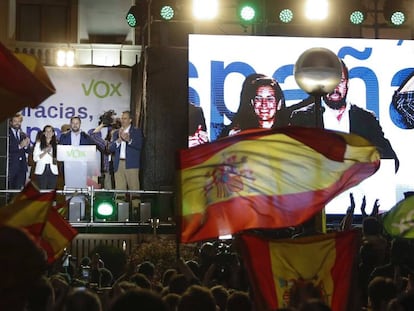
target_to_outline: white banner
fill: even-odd
[[[34,143],[38,131],[43,129],[44,125],[52,125],[55,129],[58,136],[60,135],[60,129],[63,124],[68,124],[71,116],[79,116],[82,122],[81,129],[86,132],[92,130],[98,126],[100,116],[106,111],[113,109],[119,118],[122,111],[130,110],[131,78],[131,68],[110,68],[106,67],[90,68],[72,68],[46,67],[47,72],[56,89],[56,93],[51,96],[36,108],[25,108],[22,112],[24,119],[22,126],[22,130],[31,138],[32,143]]]
[[[375,113],[385,134],[390,141],[400,161],[399,171],[395,174],[390,160],[382,160],[381,170],[371,178],[352,190],[356,198],[357,212],[363,195],[367,195],[367,213],[371,211],[374,200],[380,199],[380,210],[387,210],[403,197],[403,192],[413,190],[414,186],[411,175],[414,171],[414,163],[411,159],[411,149],[410,142],[413,136],[413,129],[403,124],[392,104],[393,93],[414,70],[414,41],[361,39],[281,37],[259,36],[233,36],[189,35],[189,100],[202,108],[205,115],[208,135],[212,141],[216,139],[224,125],[229,124],[232,116],[237,110],[240,102],[240,94],[243,81],[248,75],[256,72],[275,78],[279,83],[284,93],[287,106],[297,103],[309,95],[299,88],[294,78],[294,65],[301,54],[310,48],[321,47],[327,48],[343,59],[349,69],[350,76],[348,101]],[[349,204],[349,193],[341,195],[341,200],[333,202],[327,208],[327,213],[344,214]]]

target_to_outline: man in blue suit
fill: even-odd
[[[93,139],[86,133],[81,130],[81,119],[77,116],[73,116],[70,120],[70,130],[64,133],[62,133],[59,139],[59,145],[70,145],[74,146],[87,145],[96,145]],[[85,199],[83,195],[74,196],[70,201],[74,203],[81,203],[80,214],[80,220],[85,220],[86,213]],[[62,171],[65,172],[63,164]],[[66,185],[66,180],[64,177],[65,183]]]
[[[120,190],[140,190],[139,174],[141,153],[143,142],[143,134],[141,129],[132,126],[132,119],[130,111],[124,111],[121,116],[121,128],[115,131],[110,144],[109,145],[109,151],[114,155],[113,163],[114,167],[115,189]],[[138,205],[140,201],[136,200],[134,204]],[[137,208],[139,206],[132,206],[133,208]]]
[[[75,146],[84,145],[95,145],[95,143],[88,134],[82,131],[81,130],[81,121],[80,117],[76,116],[75,116],[70,119],[70,129],[67,133],[62,133],[59,139],[59,144],[64,145],[71,145]]]
[[[21,124],[23,120],[22,114],[18,113],[11,118],[9,125],[9,161],[8,184],[8,189],[22,189],[26,182],[28,168],[26,155],[30,152],[30,140],[27,136],[21,129]]]

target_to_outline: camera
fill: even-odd
[[[113,110],[109,110],[105,112],[99,118],[99,125],[103,124],[106,127],[108,127],[115,123],[114,117],[116,114],[117,113]]]

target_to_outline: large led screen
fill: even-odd
[[[189,35],[189,100],[192,108],[196,107],[204,113],[205,125],[197,121],[196,128],[189,127],[190,145],[218,139],[223,133],[232,134],[228,129],[238,111],[241,101],[242,86],[245,80],[253,74],[259,74],[276,80],[282,90],[287,108],[299,106],[299,110],[305,110],[309,95],[300,89],[294,78],[294,66],[299,57],[307,50],[313,48],[327,48],[343,60],[349,71],[348,93],[345,99],[348,103],[373,113],[382,129],[384,138],[388,140],[399,161],[399,169],[395,171],[395,159],[382,159],[379,171],[365,181],[334,199],[326,207],[326,214],[344,214],[350,204],[349,193],[353,192],[356,203],[355,213],[361,213],[359,207],[364,195],[367,201],[366,210],[369,214],[375,201],[379,199],[380,211],[388,210],[404,197],[404,192],[413,190],[413,182],[414,164],[411,144],[414,134],[414,107],[410,100],[414,98],[414,83],[410,77],[414,70],[414,41],[366,39],[278,37],[256,36],[233,36]],[[348,120],[355,123],[341,128],[344,132],[366,121]],[[192,135],[193,131],[197,132],[196,138]]]

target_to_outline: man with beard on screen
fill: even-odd
[[[320,123],[326,129],[334,130],[343,132],[356,134],[365,138],[378,148],[382,158],[387,159],[394,159],[395,165],[395,172],[397,172],[399,167],[399,160],[388,139],[385,138],[382,128],[373,112],[369,111],[347,101],[349,78],[349,72],[345,64],[341,59],[342,69],[342,75],[341,80],[337,87],[330,93],[323,96],[320,116],[323,120],[316,120],[315,105],[313,101],[308,105],[300,109],[293,111],[290,117],[290,125],[294,126],[313,127]],[[311,97],[304,100],[310,102]]]

